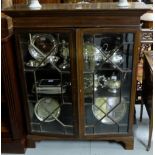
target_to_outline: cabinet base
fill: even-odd
[[[133,138],[128,138],[130,137],[126,138],[127,139],[121,142],[126,150],[133,150],[134,146],[134,142]]]
[[[26,143],[27,147],[28,148],[35,148],[35,141],[33,139],[27,138],[27,145]]]
[[[31,148],[35,148],[35,143],[36,141],[49,140],[59,140],[63,141],[61,140],[67,141],[65,140],[76,141],[88,141],[86,140],[90,141],[88,140],[93,141],[111,141],[120,143],[126,150],[133,150],[134,146],[134,140],[133,136],[120,136],[116,137],[118,136],[111,137],[113,136],[109,137],[111,136],[108,137],[108,136],[100,138],[93,138],[89,137],[81,138],[67,137],[69,138],[64,137],[66,138],[62,137],[64,138],[60,137],[52,137],[48,136],[50,137],[35,135],[28,135],[27,140],[27,147]]]
[[[1,152],[4,153],[25,153],[25,139],[19,140],[12,140],[8,138],[9,139],[2,139],[1,146]]]

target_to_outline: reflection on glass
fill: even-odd
[[[29,115],[31,122],[30,121],[31,128],[31,132],[36,132],[54,134],[61,134],[70,135],[74,133],[73,118],[73,110],[71,90],[71,74],[70,70],[69,45],[69,35],[66,33],[24,33],[20,35],[20,41],[21,53],[23,57],[23,61],[26,84],[27,92],[27,99],[29,110]]]
[[[134,37],[134,33],[101,33],[93,34],[85,33],[83,36],[83,51],[84,73],[84,98],[85,104],[84,102],[85,112],[85,130],[86,134],[97,134],[120,133],[128,133],[128,121],[130,98],[131,85],[132,69],[132,56]]]
[[[118,97],[103,97],[99,98],[96,98],[95,100],[95,104],[92,105],[92,109],[93,113],[97,120],[98,120],[102,123],[107,124],[114,124],[120,121],[124,116],[126,111],[126,107],[125,100],[121,101],[121,103],[118,102],[120,102]]]

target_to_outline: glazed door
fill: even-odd
[[[115,134],[127,134],[129,131],[129,125],[131,120],[130,115],[131,109],[131,99],[133,67],[133,59],[134,49],[135,35],[134,31],[130,31],[126,32],[121,30],[107,29],[85,29],[80,33],[81,39],[82,48],[80,49],[82,62],[81,67],[82,76],[81,81],[81,97],[82,105],[84,110],[81,110],[84,116],[83,121],[83,134],[88,135]]]
[[[74,81],[76,78],[74,73],[75,69],[75,51],[73,51],[74,47],[73,38],[74,33],[70,30],[52,30],[49,32],[43,30],[41,31],[36,31],[31,29],[31,31],[27,30],[20,31],[17,36],[19,45],[19,51],[21,56],[20,60],[22,65],[21,72],[23,73],[20,79],[24,78],[21,83],[22,83],[23,88],[22,88],[26,104],[27,121],[30,133],[50,134],[65,135],[75,135],[75,126],[76,118],[74,118],[76,114],[74,110],[75,108],[75,85],[76,85]]]

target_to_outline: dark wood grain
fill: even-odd
[[[18,4],[26,4],[28,2],[25,0],[12,0],[13,4],[13,5]]]
[[[154,51],[145,51],[144,54],[144,64],[143,69],[144,67],[143,82],[142,92],[143,96],[142,94],[141,112],[140,121],[142,121],[143,110],[143,106],[145,105],[147,113],[148,113],[149,119],[149,130],[148,143],[146,149],[148,151],[150,150],[152,137],[153,127],[153,54],[152,56],[153,52]]]
[[[7,130],[2,130],[2,152],[15,152],[24,153],[25,141],[24,135],[25,137],[24,123],[22,111],[21,107],[21,103],[19,91],[18,86],[18,81],[16,71],[16,63],[14,57],[14,49],[13,42],[14,38],[13,34],[6,30],[4,29],[8,29],[7,21],[4,21],[8,19],[3,19],[2,22],[6,23],[1,25],[6,27],[1,28],[8,33],[3,33],[6,35],[3,35],[1,42],[1,48],[2,73],[2,80],[4,88],[3,90],[2,90],[5,95],[5,104],[7,112],[7,115],[8,119],[6,123],[9,124],[8,128],[9,134],[6,136],[4,132]],[[2,129],[4,129],[5,125],[4,127],[2,123]]]
[[[140,31],[137,31],[135,34],[135,41],[133,53],[133,65],[132,78],[131,95],[131,101],[130,108],[129,123],[129,133],[130,133],[134,132],[132,130],[134,118],[134,108],[136,96],[135,97],[136,92],[137,80],[136,81],[137,76],[137,72],[138,58],[139,55],[138,50],[140,47]]]
[[[60,3],[62,1],[60,0],[39,0],[40,4],[49,3]]]
[[[126,10],[130,11],[143,10],[147,11],[152,9],[144,3],[134,2],[128,3],[131,4],[127,7],[119,7],[117,4],[119,3],[110,2],[108,3],[97,3],[79,4],[78,3],[72,4],[73,3],[69,4],[68,3],[62,4],[43,4],[41,8],[33,8],[35,9],[30,8],[26,5],[15,5],[9,8],[5,9],[7,11],[14,13],[16,12],[16,16],[17,16],[21,13],[25,11],[25,12],[27,11],[28,15],[31,12],[42,12],[44,11],[46,13],[48,11],[52,13],[54,11],[58,12],[59,11],[72,11],[76,12],[87,11],[87,10],[92,11],[96,10],[96,11],[115,10],[122,10],[126,11]]]
[[[49,3],[60,3],[60,0],[39,0],[40,4]],[[17,4],[27,4],[28,1],[26,0],[12,0],[14,5]]]
[[[43,5],[41,9],[31,9],[24,5],[16,5],[13,7],[2,11],[13,18],[13,23],[15,28],[19,28],[24,27],[22,28],[45,27],[72,27],[70,28],[77,27],[122,27],[137,26],[139,27],[140,18],[139,17],[145,12],[149,9],[142,3],[131,3],[131,6],[128,8],[119,8],[116,3],[95,3],[86,5],[72,4],[63,4]],[[82,7],[79,10],[78,7]]]
[[[79,137],[82,138],[84,134],[84,129],[85,131],[84,126],[85,125],[84,122],[85,118],[84,113],[84,94],[82,82],[83,81],[82,77],[83,79],[83,53],[80,52],[83,51],[81,44],[82,46],[82,39],[80,39],[82,36],[81,31],[82,30],[78,29],[76,31],[76,47],[77,59],[76,57],[77,63],[77,75],[78,75],[77,79],[77,83],[79,88],[78,89],[78,104],[79,120]]]

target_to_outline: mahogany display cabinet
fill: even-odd
[[[116,3],[102,3],[80,4],[45,4],[39,9],[30,9],[25,5],[16,5],[2,11],[13,19],[13,28],[16,40],[16,49],[13,54],[15,55],[19,82],[20,87],[19,91],[22,98],[21,107],[23,108],[26,119],[25,123],[27,128],[27,144],[32,147],[35,141],[46,140],[103,140],[114,141],[123,143],[126,149],[133,149],[133,132],[132,134],[136,85],[136,68],[137,64],[140,33],[140,16],[149,9],[144,3],[138,3],[134,2],[125,8],[119,8]]]

